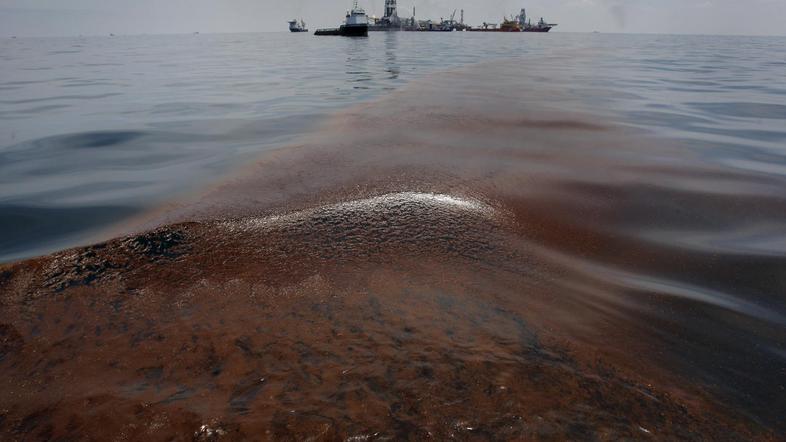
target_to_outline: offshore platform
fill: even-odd
[[[369,31],[397,31],[402,30],[402,23],[397,14],[397,4],[396,0],[385,0],[384,14],[382,18],[378,18],[372,17],[369,24]]]
[[[527,16],[526,9],[522,8],[520,14],[509,18],[504,18],[501,25],[485,23],[479,28],[470,28],[469,31],[480,32],[527,32],[546,33],[558,25],[554,23],[548,23],[541,17],[539,21],[533,25],[531,21]]]
[[[454,10],[449,20],[442,19],[438,22],[430,20],[417,20],[415,7],[413,7],[411,18],[400,18],[398,14],[397,5],[397,0],[385,0],[384,16],[380,18],[371,17],[369,24],[369,31],[408,31],[441,32],[460,31],[469,29],[469,26],[464,25],[464,11],[461,10],[460,20],[456,21],[455,16],[458,11]]]

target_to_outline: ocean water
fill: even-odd
[[[542,58],[553,53],[566,55],[551,67],[553,74],[531,79],[533,87],[582,98],[581,109],[661,134],[710,144],[713,158],[764,173],[783,173],[780,148],[784,141],[784,39],[773,38],[555,34],[518,36],[479,34],[422,35],[406,33],[373,35],[367,40],[313,38],[309,35],[269,34],[93,37],[2,40],[0,46],[0,260],[9,261],[84,243],[97,231],[213,179],[259,152],[281,146],[314,125],[330,111],[383,95],[415,79],[456,67],[514,59],[521,61],[521,69],[544,68]],[[548,106],[559,106],[560,96],[541,102]]]
[[[139,400],[167,415],[174,435],[201,430],[195,422],[245,434],[310,437],[564,438],[762,438],[783,436],[786,387],[786,38],[573,34],[555,32],[543,35],[380,33],[360,40],[281,34],[102,37],[0,41],[0,261],[14,261],[153,227],[160,230],[90,249],[58,254],[0,279],[12,307],[27,294],[85,289],[77,300],[36,296],[0,317],[4,335],[38,345],[36,353],[21,353],[9,343],[9,383],[21,383],[32,369],[55,380],[82,371],[84,382],[110,399],[59,386],[66,405],[55,406],[30,391],[10,415],[52,421],[54,434],[67,434],[68,406],[84,407],[88,397],[134,420]],[[95,435],[107,429],[88,422],[73,426]],[[27,308],[41,312],[34,324],[25,321]],[[97,361],[112,361],[109,377]]]
[[[410,35],[379,34],[367,40],[317,39],[311,35],[269,34],[148,36],[27,39],[5,39],[0,44],[0,89],[2,95],[0,115],[0,227],[0,260],[6,261],[48,252],[86,241],[96,231],[227,172],[228,168],[264,150],[282,146],[329,112],[385,93],[430,72],[529,51],[520,41],[510,39],[488,44],[482,40],[432,36],[428,42]]]

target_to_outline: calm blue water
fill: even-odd
[[[82,243],[104,227],[213,179],[261,151],[284,145],[316,125],[329,112],[383,95],[428,74],[501,59],[520,59],[522,71],[535,64],[556,74],[527,79],[557,93],[544,104],[556,109],[585,111],[669,137],[677,137],[711,149],[711,159],[756,173],[785,174],[784,146],[786,136],[786,38],[644,36],[554,33],[546,35],[379,33],[367,39],[341,39],[281,34],[134,36],[46,39],[8,39],[0,41],[0,261],[14,260]]]

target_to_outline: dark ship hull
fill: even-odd
[[[368,36],[369,29],[368,25],[350,26],[343,25],[338,28],[320,29],[315,32],[315,35],[322,36],[335,36],[358,37],[364,37]]]
[[[469,29],[469,31],[474,32],[505,32],[522,33],[520,32],[529,33],[527,32],[536,33],[546,33],[550,31],[554,27],[533,27],[531,28],[522,29],[514,28],[497,28],[481,29]]]

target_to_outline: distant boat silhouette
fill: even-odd
[[[290,20],[288,23],[290,32],[297,33],[299,33],[308,32],[308,28],[307,28],[305,23],[302,19],[298,22],[295,18],[295,20]]]

